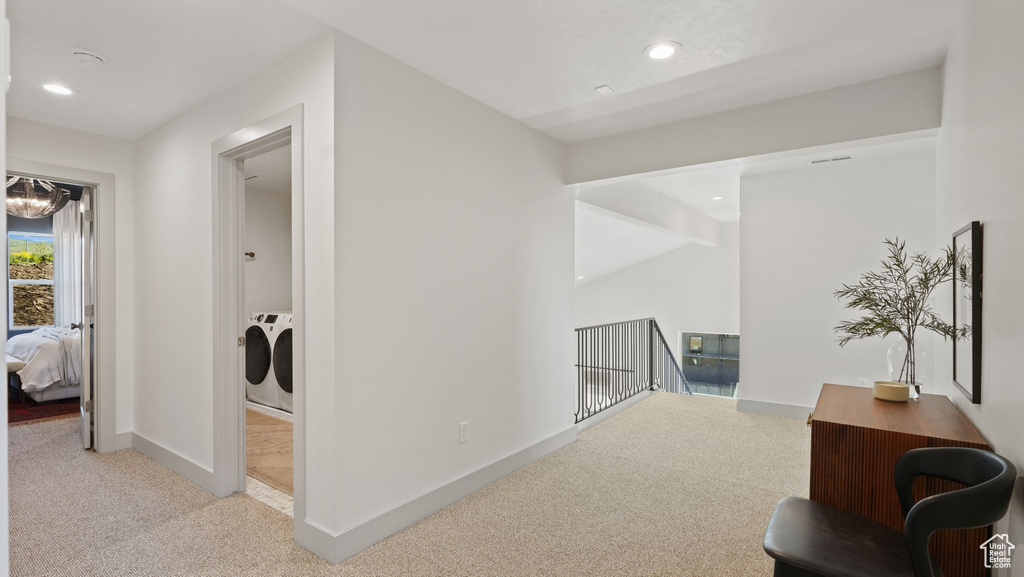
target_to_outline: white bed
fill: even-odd
[[[6,352],[9,373],[14,372],[19,376],[22,392],[39,402],[80,396],[81,369],[82,365],[80,333],[78,329],[44,327],[30,333],[12,336],[6,343]]]

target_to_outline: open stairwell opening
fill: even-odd
[[[659,390],[680,394],[694,394],[655,318],[648,318],[580,328],[576,328],[576,395],[575,418],[577,424],[642,393]]]

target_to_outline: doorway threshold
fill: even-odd
[[[294,421],[293,414],[282,410],[246,400],[245,403],[245,407],[271,416],[283,420],[290,422]]]
[[[293,497],[266,484],[250,476],[246,476],[246,494],[254,499],[263,503],[278,511],[283,513],[290,517],[294,517],[294,501]]]

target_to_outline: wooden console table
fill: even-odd
[[[894,403],[874,399],[870,388],[824,384],[812,417],[810,499],[874,520],[902,532],[903,519],[894,482],[894,468],[900,456],[910,449],[943,446],[970,447],[991,450],[990,446],[976,429],[945,396],[926,394],[907,403]],[[987,575],[979,546],[990,536],[990,527],[978,529],[936,532],[931,539],[931,552],[942,564],[945,577],[974,577]],[[964,486],[959,484],[928,477],[917,478],[914,487],[915,500]]]

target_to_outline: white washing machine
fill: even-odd
[[[250,314],[249,325],[245,333],[245,373],[247,398],[252,401],[272,408],[284,408],[282,396],[282,388],[277,379],[277,373],[286,377],[287,395],[287,410],[291,412],[291,312],[265,312]],[[275,346],[287,330],[286,343],[281,343],[282,353],[275,355]],[[285,347],[288,352],[286,363],[283,356]],[[275,370],[275,365],[281,365],[282,369]],[[279,356],[283,358],[280,362],[275,359]]]

